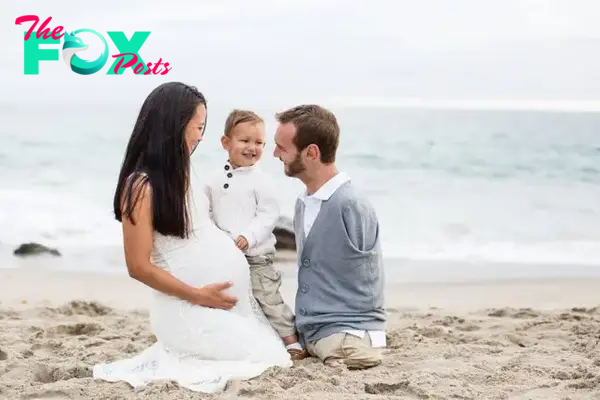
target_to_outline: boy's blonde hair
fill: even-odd
[[[226,120],[224,132],[224,136],[229,136],[235,127],[236,126],[242,123],[252,122],[257,123],[264,123],[263,119],[254,112],[249,110],[235,109],[229,114]]]

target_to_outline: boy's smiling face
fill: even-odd
[[[229,161],[235,167],[244,167],[251,166],[258,162],[262,156],[263,151],[265,144],[265,139],[264,124],[261,122],[251,121],[238,124],[233,129],[228,135],[223,136],[221,140],[223,148],[229,153]]]

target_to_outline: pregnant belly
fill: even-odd
[[[226,234],[217,229],[211,229],[186,241],[180,246],[176,246],[166,253],[166,263],[170,272],[176,277],[186,283],[193,286],[203,286],[213,283],[231,281],[234,285],[228,290],[235,296],[248,293],[249,287],[249,266],[243,254]]]

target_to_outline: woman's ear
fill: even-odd
[[[229,151],[230,143],[230,138],[225,135],[224,134],[221,138],[221,142],[222,146],[225,150]]]

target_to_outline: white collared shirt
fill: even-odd
[[[273,231],[280,216],[280,209],[275,189],[268,176],[256,166],[233,168],[229,162],[223,164],[223,170],[204,187],[209,198],[212,218],[216,225],[234,240],[241,234],[247,239],[249,246],[245,254],[251,256],[264,255],[268,253],[274,253],[276,240]]]
[[[328,200],[335,192],[342,185],[350,180],[349,176],[343,172],[339,172],[316,191],[316,192],[309,196],[306,191],[300,196],[305,205],[303,227],[305,238],[311,229],[313,224],[317,217],[321,207],[322,201]]]
[[[305,237],[308,235],[319,213],[323,201],[327,200],[345,183],[351,180],[349,176],[343,172],[339,172],[323,185],[314,193],[309,196],[306,191],[299,197],[305,205],[303,226]],[[372,347],[386,347],[386,336],[385,331],[368,331],[372,342]],[[345,330],[344,332],[363,338],[366,331],[354,330]]]

